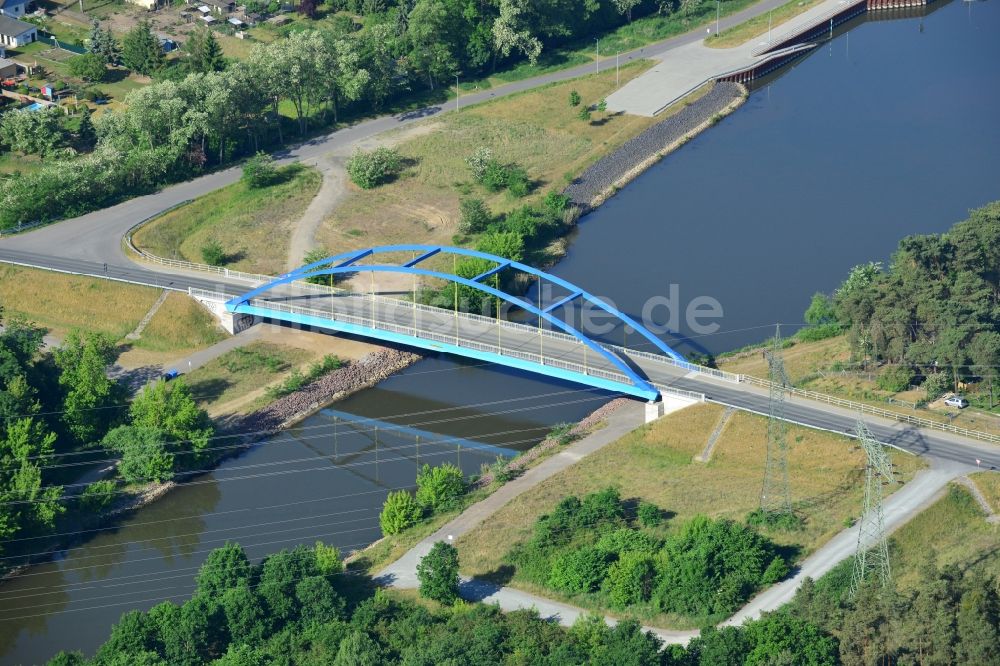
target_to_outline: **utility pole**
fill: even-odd
[[[599,59],[600,55],[599,48],[599,39],[595,39],[596,45],[596,56],[595,61],[596,69],[596,73],[599,73]]]
[[[620,51],[616,53],[616,88],[620,88]]]
[[[780,324],[776,329],[771,349],[764,353],[768,361],[770,386],[766,458],[763,484],[761,494],[761,512],[768,518],[783,515],[792,515],[790,497],[787,452],[787,424],[784,418],[784,406],[786,389],[790,384],[781,355]]]
[[[772,21],[772,17],[773,9],[769,14],[768,40],[768,45],[772,44],[771,43],[771,35]]]
[[[459,82],[459,76],[460,75],[456,74],[456,111],[458,111],[460,107],[459,104],[460,93]]]
[[[717,38],[720,30],[720,2],[721,1],[717,0],[717,17],[716,34]]]
[[[865,487],[863,511],[859,523],[859,532],[851,586],[851,596],[854,597],[866,579],[873,575],[878,577],[882,588],[887,587],[891,580],[891,574],[884,520],[883,485],[894,483],[892,467],[887,451],[874,437],[863,420],[859,417],[856,428],[860,444],[864,450],[866,455]]]

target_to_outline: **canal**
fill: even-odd
[[[553,272],[610,299],[631,314],[640,315],[649,298],[662,297],[653,317],[663,323],[677,309],[681,350],[718,352],[764,339],[779,321],[793,333],[813,292],[834,289],[852,264],[888,258],[901,235],[943,231],[973,208],[1000,197],[1000,85],[1000,2],[953,2],[922,16],[893,20],[861,20],[756,90],[742,108],[649,170],[581,223],[569,253]],[[242,543],[253,558],[317,538],[350,551],[378,538],[377,515],[386,491],[412,484],[418,462],[455,462],[472,474],[501,455],[528,448],[559,422],[580,419],[609,397],[600,393],[471,363],[433,357],[311,418],[144,509],[116,529],[97,532],[62,556],[0,587],[0,663],[41,663],[62,648],[94,651],[122,612],[189,596],[195,572],[209,550],[230,540]],[[683,311],[697,296],[715,299],[723,311],[717,332],[698,332],[686,323]]]

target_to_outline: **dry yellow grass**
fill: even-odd
[[[457,231],[459,197],[469,194],[485,199],[493,213],[505,212],[541,197],[550,189],[560,189],[593,162],[661,119],[622,115],[604,118],[597,112],[591,124],[578,119],[579,107],[569,106],[570,91],[577,90],[585,104],[595,104],[615,90],[615,72],[611,71],[545,87],[471,107],[428,121],[427,129],[396,146],[403,156],[415,162],[394,182],[367,192],[355,189],[323,225],[316,240],[327,248],[339,252],[373,244],[404,242],[448,243]],[[489,147],[501,161],[519,163],[538,185],[533,196],[515,200],[504,193],[490,194],[472,182],[465,159],[481,146]],[[622,84],[643,72],[651,63],[643,62],[621,68]]]
[[[766,418],[740,413],[734,415],[724,431],[708,464],[694,462],[692,457],[701,452],[723,409],[706,403],[683,410],[629,434],[517,498],[476,529],[457,541],[464,573],[483,576],[497,570],[511,546],[529,539],[535,520],[568,494],[582,495],[615,484],[625,498],[642,498],[676,514],[669,523],[674,526],[698,514],[740,520],[758,506],[766,444]],[[790,448],[789,465],[793,506],[805,521],[802,529],[791,533],[775,532],[768,535],[779,544],[800,544],[804,557],[845,527],[844,520],[859,513],[862,503],[862,454],[850,439],[828,433],[793,426],[788,433]],[[918,458],[897,453],[892,456],[901,480],[907,480],[923,465]]]
[[[795,382],[818,371],[828,369],[835,361],[846,362],[850,360],[850,350],[846,334],[815,342],[797,342],[792,346],[783,350],[782,355],[790,379]],[[761,350],[754,350],[731,357],[720,358],[718,364],[720,368],[729,372],[749,375],[764,378],[768,378],[768,367]]]
[[[969,477],[975,484],[987,501],[994,513],[1000,513],[1000,472],[994,471],[985,471],[969,475]]]
[[[229,336],[212,315],[193,299],[186,295],[178,292],[171,292],[150,321],[142,333],[137,345],[145,349],[156,351],[188,351],[213,345]]]
[[[57,336],[62,336],[71,329],[78,328],[105,333],[118,340],[133,330],[159,296],[160,290],[117,282],[7,265],[0,268],[0,303],[4,307],[6,316],[19,314],[49,329]]]

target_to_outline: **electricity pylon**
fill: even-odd
[[[856,426],[856,430],[860,443],[866,454],[865,488],[863,512],[860,519],[857,547],[852,579],[851,595],[854,596],[865,580],[874,575],[878,577],[882,587],[888,586],[891,576],[884,520],[883,495],[883,485],[894,483],[892,467],[887,451],[874,437],[863,420],[859,418]]]
[[[784,407],[786,389],[790,384],[781,355],[781,345],[780,326],[777,326],[771,349],[765,353],[768,363],[770,384],[768,434],[764,478],[761,494],[761,510],[767,516],[772,516],[792,513],[790,499],[788,465],[787,424],[785,420]]]

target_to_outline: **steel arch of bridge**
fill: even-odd
[[[596,296],[563,279],[522,263],[474,250],[444,246],[414,245],[381,246],[334,255],[298,268],[227,302],[226,307],[232,313],[260,314],[248,304],[252,299],[282,285],[314,277],[371,271],[409,274],[441,279],[477,290],[519,307],[571,335],[592,350],[609,361],[633,383],[631,387],[615,386],[610,382],[588,378],[588,383],[605,388],[609,388],[652,400],[659,396],[659,391],[620,357],[573,326],[552,315],[553,311],[578,299],[604,311],[639,333],[656,348],[675,361],[686,363],[686,359],[631,317],[615,308]],[[526,300],[483,283],[485,279],[508,269],[524,273],[566,289],[570,294],[546,307],[539,307]],[[494,268],[472,278],[423,268],[419,264],[437,255],[452,255],[480,259],[497,264]],[[418,253],[414,259],[400,265],[371,263],[360,265],[356,262],[376,255],[403,252]],[[523,364],[501,354],[495,355],[497,362],[524,368]],[[464,351],[457,344],[454,352],[471,356],[469,349]],[[572,379],[563,373],[549,373]]]

